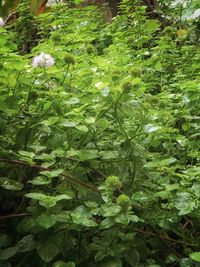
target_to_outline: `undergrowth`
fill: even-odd
[[[200,258],[200,223],[200,167],[199,162],[200,110],[199,61],[200,53],[197,27],[194,21],[171,21],[169,25],[163,26],[161,20],[149,18],[146,14],[145,7],[138,5],[133,8],[129,1],[122,1],[120,14],[109,25],[98,9],[92,6],[81,8],[69,8],[65,5],[57,5],[49,12],[40,16],[36,24],[38,42],[29,53],[22,55],[19,49],[23,48],[23,42],[30,45],[27,28],[23,30],[22,24],[26,22],[26,14],[18,20],[18,31],[9,26],[0,28],[0,142],[1,192],[0,197],[1,205],[0,227],[2,232],[0,236],[0,266],[5,267],[72,267],[76,266],[81,267],[176,266],[186,267],[199,266]],[[49,62],[42,62],[44,54]]]

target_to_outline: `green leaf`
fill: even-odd
[[[200,262],[200,252],[194,252],[190,254],[189,253],[189,257],[193,260],[198,261],[196,262]]]
[[[178,209],[179,211],[178,215],[184,215],[189,213],[193,211],[195,207],[195,203],[190,193],[186,192],[180,192],[182,193],[178,193],[176,198],[175,200],[175,204],[174,204],[177,210]]]
[[[105,217],[114,216],[118,214],[121,210],[121,207],[118,205],[112,204],[114,205],[104,205],[101,210],[102,215]]]
[[[39,173],[49,178],[57,177],[62,173],[63,173],[64,170],[62,169],[57,169],[59,170],[51,171],[42,171]]]
[[[55,224],[57,220],[56,221],[56,216],[54,214],[50,214],[46,212],[47,213],[44,213],[37,218],[37,221],[39,224],[40,225],[46,229],[50,228],[51,227]]]
[[[149,168],[158,167],[162,167],[170,165],[177,161],[176,158],[172,157],[170,158],[164,159],[162,160],[149,162],[144,165],[144,167]]]
[[[13,246],[15,247],[11,247],[0,251],[0,260],[7,260],[15,255],[19,249],[17,246]]]
[[[127,215],[125,214],[120,214],[115,218],[115,222],[121,224],[128,225],[130,221]]]
[[[120,259],[115,259],[111,260],[105,260],[97,266],[101,267],[122,267],[122,263]]]
[[[56,201],[65,200],[73,199],[72,198],[72,197],[68,195],[64,194],[60,195],[59,195],[55,197]]]
[[[24,237],[17,243],[17,247],[19,248],[19,252],[27,252],[32,250],[35,249],[35,242],[32,234],[30,234]]]
[[[67,128],[76,127],[76,123],[75,122],[71,122],[67,120],[64,120],[64,118],[60,124],[60,126],[66,127]]]
[[[150,19],[152,20],[148,20],[145,24],[145,31],[146,31],[150,34],[151,34],[157,30],[159,29],[160,25],[159,21],[154,19]]]
[[[75,263],[74,262],[70,262],[66,263],[62,261],[58,261],[54,263],[52,267],[75,267]]]
[[[5,189],[9,190],[18,191],[22,190],[24,186],[23,184],[14,180],[7,178],[3,177],[1,178],[0,179],[0,186]]]
[[[84,125],[78,125],[80,126],[76,126],[76,130],[77,129],[80,131],[84,132],[88,132],[88,127]]]
[[[56,205],[57,201],[64,200],[68,200],[72,198],[71,196],[66,195],[62,194],[64,195],[52,196],[48,196],[44,194],[40,193],[29,193],[25,195],[27,197],[33,199],[38,200],[40,205],[44,207],[48,208],[52,207]]]
[[[57,241],[58,241],[56,235],[54,238],[54,236],[49,238],[47,238],[45,242],[42,242],[37,245],[37,251],[42,260],[46,262],[49,262],[53,260],[59,252],[59,245]]]
[[[101,221],[100,228],[101,229],[107,229],[114,225],[115,223],[114,219],[112,217],[109,217],[105,218],[105,219]]]
[[[34,185],[46,185],[51,183],[51,180],[49,179],[47,178],[49,177],[39,176],[30,181],[28,182]]]
[[[95,159],[99,157],[99,152],[96,150],[88,150],[84,149],[86,150],[80,150],[80,152],[78,156],[80,160],[85,161],[83,160],[88,160]]]
[[[0,248],[4,245],[7,239],[7,235],[5,234],[0,234]]]

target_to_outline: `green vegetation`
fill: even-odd
[[[3,25],[0,20],[0,91],[0,227],[0,267],[127,267],[193,267],[200,266],[200,128],[200,63],[198,2],[193,1],[184,7],[180,4],[172,5],[171,1],[160,1],[158,15],[152,16],[139,1],[123,0],[120,4],[120,13],[110,24],[104,17],[101,10],[93,6],[70,8],[64,4],[58,4],[48,12],[36,18],[31,15],[27,0],[19,6],[19,16],[14,24]]]

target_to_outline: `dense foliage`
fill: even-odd
[[[199,60],[200,56],[198,19],[185,20],[180,17],[188,12],[177,6],[163,8],[162,16],[166,19],[164,25],[162,20],[147,15],[145,6],[140,5],[136,2],[125,0],[120,4],[121,12],[110,25],[99,10],[92,6],[77,8],[69,8],[65,5],[56,5],[51,11],[41,16],[36,20],[29,12],[26,0],[20,7],[20,14],[15,26],[0,27],[0,163],[1,170],[0,185],[0,229],[0,266],[5,267],[86,267],[107,267],[136,266],[140,267],[179,266],[183,267],[200,266],[200,166],[199,162],[200,112]]]

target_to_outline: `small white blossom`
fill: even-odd
[[[159,128],[160,130],[160,127],[152,124],[149,124],[145,125],[145,132],[147,133],[151,133],[157,131]]]
[[[55,25],[53,26],[52,27],[53,30],[61,29],[62,27],[62,25]]]
[[[172,1],[171,5],[172,7],[176,7],[177,5],[181,5],[185,8],[187,5],[187,0],[174,0],[176,1]]]
[[[41,83],[41,81],[37,79],[34,81],[35,86],[36,85],[40,85]]]
[[[101,93],[104,97],[108,96],[110,91],[109,87],[105,87],[101,92]]]
[[[96,67],[94,67],[90,69],[94,72],[97,72],[98,68]]]
[[[0,17],[0,27],[3,27],[4,26],[4,22],[3,18]]]
[[[43,53],[38,54],[40,55],[34,57],[32,61],[32,66],[35,67],[50,67],[55,64],[55,60],[54,59],[51,55]]]
[[[99,89],[100,88],[102,87],[103,83],[104,82],[99,82],[95,84],[95,87]]]
[[[188,17],[187,19],[195,19],[200,17],[200,8],[199,8],[195,10],[193,14]]]

